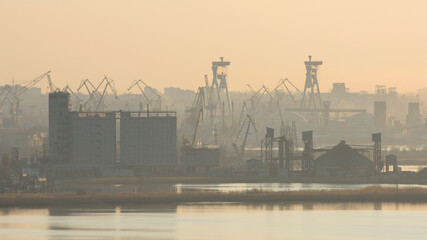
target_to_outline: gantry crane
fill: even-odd
[[[224,61],[224,57],[220,57],[220,61],[212,61],[212,70],[213,76],[211,85],[210,90],[209,114],[210,118],[210,128],[213,129],[215,124],[215,119],[217,116],[217,108],[221,113],[224,126],[225,115],[230,116],[232,115],[232,108],[229,93],[227,81],[227,68],[231,63],[228,61]]]

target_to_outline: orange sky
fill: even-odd
[[[321,91],[329,91],[333,82],[345,82],[352,91],[366,90],[373,91],[376,83],[397,87],[400,92],[413,91],[427,86],[426,76],[427,34],[427,0],[317,0],[271,1],[225,0],[208,1],[164,0],[102,0],[42,1],[0,0],[0,84],[5,84],[13,80],[29,79],[52,69],[52,78],[56,85],[63,86],[68,83],[76,89],[81,79],[88,78],[95,82],[100,81],[104,74],[115,80],[119,92],[124,92],[134,79],[140,78],[162,91],[166,85],[196,90],[198,86],[203,84],[203,74],[210,73],[211,61],[223,56],[232,62],[229,71],[229,90],[248,90],[246,82],[257,88],[264,84],[273,89],[280,78],[287,77],[299,87],[303,88],[305,70],[303,63],[310,53],[314,60],[323,60],[319,75]],[[40,87],[45,88],[48,84],[44,82]]]

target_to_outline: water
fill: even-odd
[[[223,192],[244,191],[288,191],[311,190],[323,190],[346,189],[360,189],[373,186],[390,187],[396,188],[396,184],[341,184],[319,183],[216,183],[212,184],[117,184],[110,186],[105,186],[103,185],[96,188],[87,187],[88,191],[93,192],[108,192],[112,193],[121,192],[141,192],[145,193],[160,192],[176,192],[180,193],[184,192],[205,191]],[[399,184],[398,188],[413,187],[418,187],[427,188],[427,185],[407,184]],[[63,190],[63,192],[69,191],[73,193],[74,189]]]
[[[216,191],[220,192],[243,191],[251,191],[255,190],[268,191],[288,191],[311,190],[323,190],[346,189],[359,189],[372,186],[392,187],[396,187],[396,184],[342,184],[320,183],[230,183],[198,184],[170,184],[142,183],[137,184],[86,184],[84,187],[87,192],[105,192],[109,193],[128,192],[141,192],[145,193],[158,192],[177,192],[200,191]],[[59,183],[55,187],[55,192],[75,192],[77,188],[81,188],[82,186],[64,186]],[[427,166],[427,165],[401,165],[403,171],[417,171]],[[411,184],[399,184],[399,187],[427,187],[427,185]]]
[[[402,172],[403,171],[408,171],[417,172],[427,167],[427,165],[400,165]]]
[[[249,240],[256,239],[325,240],[344,239],[383,240],[406,239],[426,239],[427,233],[427,204],[373,204],[351,203],[329,204],[286,204],[264,205],[225,204],[192,204],[172,206],[158,206],[122,208],[118,207],[91,209],[6,209],[0,210],[0,239],[4,240],[35,239],[177,239],[245,239]]]
[[[238,191],[252,191],[256,190],[265,191],[289,191],[312,190],[323,190],[346,189],[360,189],[368,187],[376,186],[387,187],[396,187],[396,184],[344,184],[302,183],[225,183],[221,184],[179,184],[173,185],[177,192],[202,191],[229,192]],[[399,184],[398,186],[399,188],[412,187],[420,187],[427,188],[427,185],[407,184]]]

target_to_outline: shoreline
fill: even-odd
[[[317,177],[290,177],[286,178],[274,177],[253,177],[249,176],[223,177],[205,177],[194,176],[190,177],[129,177],[107,178],[99,178],[55,179],[58,183],[65,184],[74,185],[78,186],[82,184],[210,184],[233,183],[313,183],[336,184],[410,184],[427,185],[427,178],[402,176],[398,177],[394,176],[393,177],[385,176],[362,178],[336,177],[329,177],[325,178]]]
[[[20,207],[25,208],[32,207],[36,208],[45,207],[70,207],[104,205],[122,205],[120,206],[133,205],[166,204],[201,203],[225,203],[223,202],[234,203],[263,204],[276,203],[332,203],[355,202],[379,202],[402,203],[427,203],[427,189],[421,188],[398,188],[368,187],[363,189],[353,190],[316,190],[302,191],[270,192],[254,190],[250,191],[223,193],[217,192],[197,192],[175,193],[117,193],[113,194],[105,193],[95,193],[75,194],[71,193],[63,194],[0,194],[0,208],[13,208]]]

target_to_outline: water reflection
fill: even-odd
[[[210,184],[162,184],[142,183],[140,184],[110,184],[86,185],[85,188],[87,192],[104,192],[109,193],[132,192],[152,193],[155,192],[178,192],[176,193],[202,191],[211,192],[255,191],[289,191],[312,190],[323,190],[346,189],[359,189],[372,186],[390,187],[394,188],[397,184],[341,184],[319,183],[232,183]],[[63,186],[56,186],[55,192],[75,192],[75,188]],[[405,184],[399,184],[399,188],[412,187],[422,187],[426,189],[427,185]]]
[[[136,206],[102,206],[95,208],[61,209],[57,208],[43,209],[0,209],[0,239],[104,239],[260,239],[362,239],[366,240],[375,239],[425,239],[427,232],[425,225],[427,218],[427,204],[371,203],[294,203],[272,204],[237,204],[224,203],[220,204],[191,204]]]

